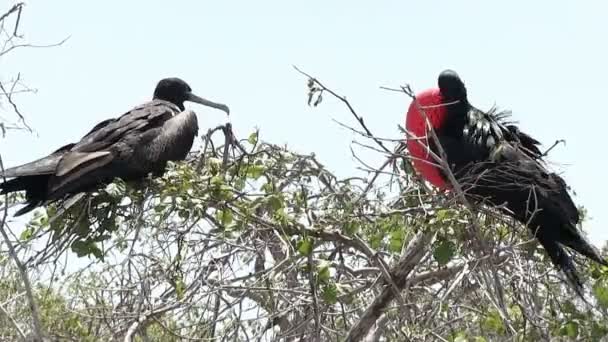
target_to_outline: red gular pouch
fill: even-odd
[[[428,126],[424,116],[421,112],[422,109],[435,131],[440,130],[445,120],[447,114],[447,110],[440,92],[439,88],[432,88],[422,91],[416,95],[416,99],[411,102],[406,115],[406,128],[409,133],[407,139],[407,145],[415,171],[424,179],[440,189],[445,189],[450,188],[450,184],[446,180],[442,173],[437,161],[431,155],[427,147],[432,138],[429,132]]]

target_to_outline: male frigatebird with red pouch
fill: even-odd
[[[429,150],[438,156],[440,152],[428,129],[427,118],[444,150],[448,165],[469,201],[477,203],[482,202],[499,207],[510,216],[527,225],[549,256],[553,264],[564,272],[580,295],[582,283],[577,273],[572,259],[564,247],[571,249],[603,265],[608,264],[578,230],[579,213],[567,191],[567,186],[560,176],[547,170],[537,140],[519,130],[517,126],[507,120],[509,113],[496,111],[484,112],[471,105],[468,100],[466,87],[458,74],[451,70],[445,70],[438,76],[438,87],[420,92],[410,104],[406,119],[406,127],[410,135],[406,141],[414,168],[421,177],[441,189],[451,190],[452,184]]]

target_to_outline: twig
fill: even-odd
[[[434,240],[434,235],[427,233],[419,232],[413,237],[399,261],[391,270],[393,277],[396,286],[401,290],[405,287],[407,277],[420,261],[425,253],[426,247]],[[382,291],[367,308],[358,321],[350,328],[345,341],[353,342],[362,340],[367,335],[371,328],[381,315],[394,297],[394,292],[391,286],[387,285]]]
[[[43,45],[27,44],[16,44],[12,45],[8,48],[2,51],[0,51],[0,57],[4,56],[5,55],[11,51],[16,49],[19,48],[44,48],[55,47],[59,46],[63,44],[68,40],[70,39],[70,35],[57,43]]]
[[[319,86],[324,91],[326,91],[336,98],[343,102],[347,107],[351,113],[359,123],[365,131],[366,135],[370,137],[385,151],[390,154],[392,153],[380,140],[375,137],[364,122],[364,118],[358,115],[348,100],[344,97],[339,95],[330,89],[326,87],[315,78],[299,69],[297,66],[293,65],[294,69],[303,75],[307,77]]]
[[[36,338],[39,342],[43,340],[43,327],[40,318],[38,306],[34,296],[29,278],[25,267],[20,260],[5,229],[6,218],[8,217],[8,205],[5,205],[2,221],[0,223],[0,232],[7,246],[9,254],[18,269],[23,282],[30,310],[32,315],[33,329]],[[4,175],[4,168],[1,156],[0,157],[0,171],[2,171],[2,176],[3,182],[6,182],[6,178]],[[8,203],[8,194],[5,194],[5,203]]]
[[[0,89],[2,92],[2,94],[6,96],[7,100],[12,107],[13,107],[13,111],[18,115],[19,119],[26,128],[30,133],[33,132],[32,128],[26,123],[25,118],[22,114],[18,108],[16,104],[12,99],[12,91],[7,91],[2,82],[0,82]],[[17,78],[14,82],[18,82],[20,78],[20,74],[17,74]]]
[[[19,326],[15,320],[4,308],[0,302],[0,312],[5,315],[7,319],[11,324],[23,341],[26,341],[26,336],[22,329]]]
[[[548,153],[552,150],[558,145],[561,143],[566,144],[566,141],[563,139],[557,139],[552,146],[548,148],[545,152],[542,153],[543,158],[544,157],[548,156]]]
[[[318,301],[317,288],[315,282],[315,277],[313,255],[311,252],[308,256],[308,267],[309,283],[311,295],[313,303],[314,329],[314,341],[321,341],[321,332],[320,313]]]
[[[7,18],[8,16],[17,11],[21,11],[21,9],[25,4],[22,2],[21,2],[13,5],[7,12],[0,16],[0,22],[1,22]]]

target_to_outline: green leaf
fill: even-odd
[[[438,209],[436,213],[436,219],[438,222],[442,222],[449,218],[451,213],[449,209]]]
[[[269,196],[267,200],[268,204],[272,209],[273,211],[277,211],[280,209],[282,209],[284,204],[283,201],[282,197],[278,195],[271,195],[273,196]]]
[[[606,286],[605,282],[601,280],[597,280],[599,281],[596,281],[593,287],[593,292],[597,300],[599,305],[603,308],[608,308],[608,289]]]
[[[573,321],[570,321],[564,325],[560,328],[559,332],[561,336],[567,336],[572,338],[576,338],[578,336],[579,332],[579,324]]]
[[[222,160],[221,159],[212,157],[207,160],[208,169],[212,175],[214,175],[218,173],[221,169],[222,164]]]
[[[322,286],[322,296],[323,300],[330,304],[334,304],[337,302],[338,292],[337,285],[336,287],[335,283],[331,283]]]
[[[330,279],[330,270],[329,266],[330,266],[329,262],[325,260],[321,260],[319,264],[317,268],[318,268],[317,273],[318,271],[317,278],[320,283],[327,283]]]
[[[100,230],[105,231],[113,232],[117,230],[118,229],[118,225],[116,224],[116,220],[114,216],[112,216],[110,217],[105,219],[101,222],[100,226]]]
[[[392,252],[397,253],[401,252],[402,247],[404,242],[405,234],[405,232],[401,229],[396,229],[398,230],[394,230],[390,233],[389,246],[389,250]]]
[[[210,181],[211,185],[216,186],[221,186],[224,182],[224,180],[222,176],[218,175],[219,176],[213,176]]]
[[[84,238],[85,237],[90,233],[91,225],[89,221],[89,216],[84,216],[86,217],[83,217],[78,221],[74,230],[74,234],[75,233],[79,236]]]
[[[353,221],[349,221],[343,224],[343,232],[348,235],[353,235],[358,232],[360,227],[360,223]]]
[[[290,216],[284,211],[286,210],[278,209],[273,214],[273,219],[277,221],[279,223],[285,225],[289,223]]]
[[[261,190],[265,192],[267,194],[272,193],[274,188],[274,184],[270,181],[261,186]]]
[[[384,236],[382,232],[377,232],[370,237],[370,247],[374,249],[378,249],[381,245],[382,244],[382,240]]]
[[[216,216],[219,221],[225,226],[226,226],[230,225],[233,221],[233,214],[231,210],[227,209],[223,210],[221,210],[217,211]]]
[[[266,169],[264,165],[260,164],[256,164],[249,166],[247,169],[247,177],[251,178],[255,180],[256,180],[261,177]]]
[[[312,240],[309,238],[304,238],[299,241],[298,240],[297,247],[298,251],[304,256],[309,256],[311,252],[312,254],[312,246],[313,248]]]
[[[447,240],[443,240],[436,246],[433,252],[433,256],[436,261],[441,265],[446,265],[453,257],[455,253],[455,245],[451,241]]]
[[[572,301],[568,300],[567,300],[563,303],[562,304],[562,312],[572,314],[577,313],[578,311],[576,307]]]
[[[487,342],[487,339],[484,337],[480,336],[476,336],[474,339],[474,342]]]
[[[239,191],[241,191],[245,188],[246,184],[246,180],[243,178],[239,178],[235,181],[234,186],[234,188]]]
[[[185,285],[182,279],[180,278],[175,281],[175,290],[176,296],[178,300],[182,300],[184,298],[185,290]]]
[[[461,331],[455,334],[452,340],[454,342],[468,342],[468,340],[466,334],[466,333]]]
[[[257,131],[250,134],[247,140],[251,145],[255,145],[257,143],[258,139],[258,133]]]
[[[593,322],[592,324],[591,331],[591,335],[594,341],[599,340],[607,334],[608,334],[608,329],[605,325],[601,325],[597,322]]]
[[[98,259],[103,259],[103,255],[102,251],[98,248],[94,242],[88,241],[76,240],[71,244],[71,248],[74,253],[79,257],[90,255],[94,256]]]
[[[25,241],[30,239],[33,235],[35,230],[33,227],[29,227],[22,231],[22,232],[20,235],[20,240],[21,240]]]
[[[501,335],[505,333],[506,329],[504,325],[501,317],[497,310],[490,310],[486,316],[483,322],[483,327],[496,333]]]

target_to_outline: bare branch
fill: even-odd
[[[20,260],[5,229],[6,223],[6,219],[8,215],[8,205],[5,205],[2,220],[0,223],[0,232],[7,247],[10,256],[18,269],[24,286],[32,317],[33,331],[38,341],[42,341],[43,337],[43,327],[41,321],[37,302],[36,302],[28,274],[27,270]],[[0,170],[2,175],[4,175],[4,166],[0,155]],[[5,194],[5,203],[9,204],[8,194]],[[6,177],[2,176],[3,182],[6,182]]]

